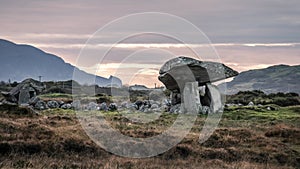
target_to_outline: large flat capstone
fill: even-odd
[[[186,82],[192,82],[197,81],[199,86],[203,86],[207,83],[210,83],[226,79],[238,75],[238,72],[225,65],[221,63],[216,62],[202,61],[191,58],[189,57],[181,56],[176,58],[175,58],[168,61],[162,66],[160,70],[158,79],[166,86],[166,88],[172,91],[177,91],[182,90]]]

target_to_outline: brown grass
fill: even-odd
[[[198,130],[194,129],[181,143],[164,153],[155,157],[142,159],[134,159],[119,157],[108,153],[91,141],[82,129],[76,117],[73,113],[67,113],[41,112],[37,115],[28,109],[20,109],[15,107],[7,110],[2,109],[0,113],[0,168],[110,168],[122,168],[126,169],[133,168],[212,168],[246,169],[259,168],[300,168],[300,153],[298,148],[300,144],[299,139],[299,128],[284,123],[280,123],[276,125],[266,125],[260,126],[260,130],[254,130],[250,128],[242,127],[219,127],[207,141],[201,144],[198,143]],[[151,125],[140,128],[125,126],[129,122],[116,115],[108,116],[115,128],[121,127],[121,131],[125,134],[134,137],[149,137],[159,134],[163,127],[159,126],[156,128]],[[202,124],[204,117],[197,118],[197,124]],[[157,123],[161,126],[161,121]]]

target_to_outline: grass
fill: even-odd
[[[230,107],[226,109],[218,128],[208,140],[201,144],[198,142],[199,132],[206,119],[206,115],[199,115],[191,132],[177,145],[166,152],[155,157],[140,159],[134,159],[119,157],[107,152],[90,140],[83,130],[73,110],[54,109],[41,111],[37,115],[31,112],[31,110],[15,107],[0,107],[0,168],[126,168],[220,168],[228,168],[232,169],[237,168],[245,169],[256,168],[300,168],[300,130],[299,126],[300,114],[300,106],[286,107],[280,107],[276,110],[272,111],[267,110],[266,107]],[[152,118],[157,120],[143,124],[136,122],[132,122],[130,118],[140,118],[146,114],[136,113],[128,114],[128,112],[111,112],[103,112],[102,116],[116,129],[120,130],[124,134],[133,137],[149,137],[159,134],[167,129],[176,119],[178,115],[164,113],[158,118],[152,114],[147,114],[144,118]]]
[[[40,98],[72,98],[72,95],[71,94],[59,93],[49,93],[45,94],[39,95]]]

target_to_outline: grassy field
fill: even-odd
[[[55,109],[47,110],[36,113],[29,109],[2,105],[0,108],[0,168],[122,168],[126,169],[133,168],[205,168],[209,169],[222,168],[242,169],[263,168],[300,168],[300,106],[284,107],[278,107],[277,110],[270,111],[263,107],[232,107],[226,108],[218,128],[208,140],[201,144],[198,141],[199,133],[206,118],[206,115],[199,115],[190,133],[179,144],[168,151],[155,157],[142,159],[133,159],[116,156],[103,150],[90,140],[83,130],[78,120],[74,111],[70,110]],[[121,131],[123,134],[134,137],[149,137],[159,134],[166,129],[173,123],[177,116],[173,114],[163,114],[156,120],[143,125],[130,121],[121,114],[124,112],[105,112],[105,119],[110,122],[113,127]],[[132,114],[132,116],[142,116],[142,114]]]

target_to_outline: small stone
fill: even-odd
[[[116,111],[117,109],[117,104],[115,103],[110,103],[108,109],[111,111]]]
[[[60,107],[63,109],[71,109],[72,107],[72,105],[68,103],[63,105]]]
[[[100,110],[107,111],[109,109],[106,103],[104,102],[100,104],[99,109]]]
[[[254,104],[251,100],[248,104],[248,106],[254,106]]]
[[[60,106],[58,102],[56,101],[50,100],[52,101],[49,101],[47,102],[47,106],[50,108],[59,108],[59,106]]]
[[[34,107],[36,108],[34,109],[40,110],[44,110],[48,108],[47,104],[43,101],[41,100],[37,102]]]

